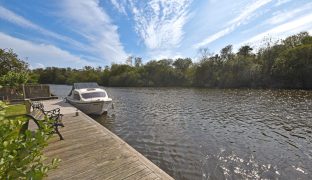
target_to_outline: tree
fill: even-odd
[[[171,59],[161,59],[163,60],[156,61],[154,60],[147,63],[144,67],[146,77],[147,85],[150,86],[175,86],[179,80],[178,79],[177,75],[174,70],[175,69],[171,66],[173,62],[173,60]]]
[[[286,46],[286,48],[293,48],[302,44],[303,44],[304,39],[305,39],[310,36],[309,35],[307,32],[301,32],[297,34],[292,36],[287,37],[286,39],[282,41],[284,43],[282,44]]]
[[[181,71],[181,72],[185,72],[189,67],[192,63],[192,60],[189,58],[181,59],[183,58],[179,58],[175,60],[172,65],[177,69]]]
[[[222,60],[226,61],[232,58],[233,56],[233,51],[232,53],[233,46],[231,45],[227,45],[227,46],[221,49],[220,54]]]
[[[290,88],[288,87],[300,88],[311,89],[312,87],[312,44],[306,44],[308,45],[303,45],[293,48],[286,50],[278,59],[274,65],[273,72],[275,77],[283,82],[284,86],[285,87]]]
[[[209,57],[213,55],[214,54],[210,52],[209,48],[200,48],[198,51],[201,57],[200,57],[202,61],[204,61],[208,59]]]
[[[140,67],[142,64],[142,58],[140,57],[135,57],[134,62],[135,60],[134,65],[135,63],[135,67]]]
[[[132,64],[133,56],[128,56],[126,60],[126,65],[132,66]]]
[[[37,69],[32,71],[32,77],[42,83],[71,83],[81,81],[97,81],[100,85],[111,86],[189,86],[214,87],[264,87],[311,88],[311,50],[312,38],[307,32],[303,32],[272,43],[271,38],[267,39],[266,44],[262,43],[258,51],[254,54],[252,49],[249,45],[240,47],[237,53],[233,53],[233,45],[228,45],[221,49],[219,54],[210,53],[209,48],[203,48],[199,50],[201,56],[198,63],[193,63],[191,58],[179,58],[174,61],[171,59],[151,60],[144,65],[141,57],[128,57],[127,64],[114,64],[104,69],[92,67],[88,66],[82,69],[59,68],[51,67],[43,69]]]
[[[247,46],[242,46],[239,50],[237,54],[242,56],[246,56],[250,55],[251,51],[253,50],[250,46],[246,45]]]
[[[12,49],[10,49],[7,51],[3,49],[0,49],[0,76],[2,76],[8,73],[9,72],[14,72],[18,73],[23,72],[27,72],[28,70],[28,64],[25,62],[19,59],[16,53],[14,53]]]
[[[0,68],[1,66],[0,73],[0,85],[5,86],[9,86],[11,89],[11,93],[17,94],[21,94],[22,92],[20,85],[24,84],[28,81],[29,77],[28,72],[28,64],[25,62],[19,59],[18,58],[17,54],[14,53],[11,49],[7,51],[0,49]]]
[[[28,81],[29,75],[28,77],[28,73],[24,72],[19,73],[11,71],[4,75],[0,77],[0,84],[6,86],[8,86],[12,88],[17,88],[19,85],[24,84]]]
[[[302,39],[302,44],[307,45],[308,44],[312,44],[312,36],[307,36]]]
[[[157,62],[159,65],[166,66],[171,66],[173,62],[173,60],[171,59],[162,59]]]

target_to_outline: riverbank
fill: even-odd
[[[58,100],[43,101],[43,102],[46,109],[61,108],[61,113],[64,114],[63,121],[65,127],[60,130],[65,140],[59,141],[56,136],[51,139],[47,148],[45,149],[44,154],[49,158],[59,158],[62,160],[58,168],[49,172],[48,179],[104,179],[108,178],[121,179],[127,178],[144,179],[172,179],[171,177],[122,140],[117,136],[82,112],[76,117],[76,109],[69,104]]]

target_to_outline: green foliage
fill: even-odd
[[[14,53],[11,49],[7,51],[2,49],[0,49],[0,68],[1,66],[0,73],[0,85],[3,86],[7,86],[11,87],[12,91],[11,93],[22,94],[21,88],[20,85],[24,84],[28,81],[29,77],[28,72],[28,64],[25,62],[19,59],[18,58],[17,54]]]
[[[16,94],[14,95],[21,96],[23,93],[22,87],[21,85],[26,83],[28,81],[28,77],[29,77],[27,72],[19,72],[21,73],[11,71],[6,74],[0,77],[0,85],[10,87],[11,89],[11,94]]]
[[[86,67],[80,70],[65,68],[59,68],[51,67],[44,69],[36,69],[31,74],[36,74],[40,83],[63,84],[71,84],[75,82],[95,81],[99,84],[106,86],[188,86],[209,87],[232,88],[244,87],[279,88],[297,88],[312,89],[311,60],[312,52],[311,48],[312,42],[312,38],[306,31],[289,37],[283,40],[273,43],[268,39],[265,45],[255,52],[251,46],[244,46],[240,47],[237,53],[233,53],[233,45],[228,45],[221,49],[219,54],[212,54],[207,47],[200,50],[201,57],[197,63],[193,63],[190,58],[181,58],[174,60],[170,59],[152,60],[143,65],[140,57],[134,58],[134,66],[131,65],[134,57],[129,57],[126,64],[113,64],[111,67],[99,68]]]
[[[312,44],[309,44],[305,45],[301,45],[297,47],[285,50],[281,56],[275,61],[273,72],[277,79],[281,80],[283,82],[284,86],[288,86],[290,85],[292,86],[290,87],[311,89],[312,87]]]
[[[182,71],[180,72],[185,72],[190,66],[191,64],[192,66],[192,60],[189,58],[181,59],[183,58],[179,58],[173,62],[173,65],[176,69]]]
[[[227,46],[221,49],[220,54],[222,60],[225,61],[232,59],[234,56],[233,51],[232,53],[233,46],[231,45],[227,45]]]
[[[30,72],[27,83],[36,84],[38,83],[40,75],[39,74],[31,73]]]
[[[22,131],[25,123],[25,118],[22,116],[16,116],[12,118],[6,114],[6,110],[7,106],[2,102],[0,100],[0,106],[5,109],[0,110],[0,175],[0,179],[41,179],[46,175],[49,170],[56,167],[59,161],[58,159],[53,159],[51,163],[47,164],[43,164],[44,157],[42,154],[43,147],[47,146],[47,141],[50,137],[51,127],[45,124],[41,124],[43,129],[35,131],[34,133],[28,130]]]
[[[7,51],[3,49],[0,49],[0,68],[1,66],[0,73],[0,77],[8,73],[9,72],[15,72],[17,73],[24,72],[28,71],[28,64],[25,62],[19,59],[16,53],[14,53],[12,49],[10,49]]]
[[[287,37],[284,41],[283,39],[283,44],[285,48],[293,48],[298,46],[302,44],[303,44],[304,39],[307,39],[305,38],[310,37],[308,33],[306,32],[303,32],[299,33],[295,35]]]
[[[27,72],[15,72],[11,71],[1,77],[0,78],[0,84],[4,86],[14,87],[18,87],[19,85],[24,84],[27,82],[29,77]]]
[[[242,46],[239,50],[237,54],[242,56],[246,56],[250,55],[250,54],[253,49],[249,46]]]

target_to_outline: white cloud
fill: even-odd
[[[228,34],[233,31],[236,27],[236,25],[231,25],[231,26],[224,29],[208,37],[203,41],[194,45],[194,46],[196,49],[204,46],[207,45],[212,42]]]
[[[271,2],[273,0],[258,0],[253,3],[249,5],[242,9],[241,14],[240,13],[238,17],[237,17],[231,21],[230,20],[230,24],[235,24],[239,25],[244,21],[248,20],[253,14],[255,12],[260,8],[265,5]]]
[[[209,36],[202,41],[198,43],[193,46],[195,48],[199,48],[205,46],[218,39],[232,32],[238,27],[242,24],[249,20],[252,16],[254,16],[256,11],[262,7],[266,5],[272,1],[273,0],[258,0],[247,6],[244,8],[242,8],[241,13],[236,17],[227,23],[227,27],[226,27],[218,32]]]
[[[40,27],[27,20],[21,16],[20,16],[9,10],[1,6],[0,7],[0,18],[6,21],[8,21],[23,27],[27,27],[33,29],[41,29]]]
[[[15,13],[1,6],[0,7],[0,18],[11,23],[15,24],[24,28],[27,28],[38,31],[39,32],[44,35],[57,39],[75,46],[79,48],[79,49],[83,49],[86,50],[87,48],[83,45],[77,41],[70,38],[66,36],[61,35],[57,33],[55,33],[39,26],[34,23]]]
[[[190,0],[174,0],[170,1],[162,0],[152,0],[147,3],[140,2],[135,4],[132,0],[130,3],[135,22],[135,29],[138,34],[143,41],[146,46],[149,50],[162,50],[173,49],[179,47],[180,43],[183,38],[184,33],[183,31],[183,27],[189,18],[189,14],[188,9],[191,2]]]
[[[274,16],[267,20],[266,23],[271,24],[269,25],[274,25],[284,22],[289,19],[293,18],[294,16],[297,12],[295,11],[287,11],[285,12],[278,12],[274,14]]]
[[[125,15],[127,15],[126,9],[124,5],[125,4],[127,3],[124,1],[120,2],[120,0],[119,1],[118,3],[118,0],[111,0],[112,5],[121,13]]]
[[[18,54],[21,59],[27,59],[32,67],[48,66],[67,67],[67,66],[80,68],[87,65],[95,66],[95,64],[88,62],[88,61],[70,53],[55,46],[47,44],[40,44],[16,38],[0,32],[0,48],[4,49],[11,48]]]
[[[286,21],[296,17],[299,15],[297,14],[301,14],[305,11],[311,11],[312,7],[312,3],[308,3],[303,6],[296,9],[281,11],[277,11],[279,12],[274,13],[273,17],[270,18],[265,22],[272,25],[275,25]]]
[[[99,6],[99,0],[91,0],[87,1],[83,0],[66,0],[62,2],[62,7],[63,7],[61,15],[68,22],[67,26],[72,30],[81,34],[88,42],[90,46],[93,50],[93,53],[109,62],[120,62],[124,60],[128,55],[124,50],[119,38],[118,30],[117,26],[113,24],[110,18],[103,9]]]
[[[274,37],[283,38],[285,37],[299,32],[308,30],[308,32],[311,31],[312,27],[312,13],[305,15],[294,20],[280,25],[273,28],[257,35],[239,44],[238,46],[243,44],[252,43],[258,43],[258,42],[263,40],[264,37]]]
[[[276,4],[274,5],[276,6],[280,6],[287,3],[291,1],[292,0],[277,0]]]

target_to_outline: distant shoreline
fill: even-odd
[[[229,87],[225,88],[219,87],[206,87],[188,86],[107,86],[99,85],[103,87],[114,88],[181,88],[204,89],[208,89],[225,90],[233,90],[237,89],[248,90],[298,90],[307,91],[311,91],[312,89],[308,89],[292,88],[285,88],[263,87]],[[72,84],[48,84],[42,83],[46,85],[63,86],[72,86]]]

